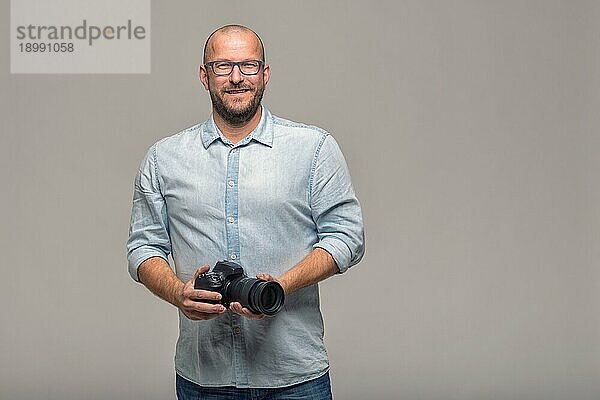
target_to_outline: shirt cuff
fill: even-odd
[[[143,246],[131,251],[128,256],[128,269],[131,276],[136,282],[140,282],[138,274],[138,269],[142,262],[152,257],[160,257],[168,261],[168,255],[156,248],[151,246]]]
[[[348,268],[350,264],[351,258],[351,253],[349,248],[346,243],[339,239],[338,238],[329,236],[324,238],[319,242],[313,245],[313,248],[321,248],[329,253],[333,258],[338,268],[340,273],[344,273]]]

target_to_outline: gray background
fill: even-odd
[[[2,214],[0,302],[0,397],[4,399],[58,399],[173,398],[173,354],[177,331],[176,311],[127,277],[125,250],[134,175],[145,150],[156,140],[207,118],[211,103],[195,76],[205,38],[217,26],[235,21],[255,28],[263,37],[273,74],[264,100],[277,115],[321,126],[334,134],[347,157],[366,221],[367,251],[364,260],[345,275],[328,280],[321,287],[327,343],[331,359],[334,395],[339,399],[586,399],[600,398],[599,209],[600,4],[596,2],[516,1],[395,2],[185,1],[152,3],[152,73],[148,75],[9,75],[9,1],[1,1],[0,88]]]

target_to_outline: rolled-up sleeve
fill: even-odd
[[[364,232],[361,208],[353,187],[349,171],[343,155],[338,145],[332,136],[326,135],[316,153],[311,178],[310,201],[313,219],[317,227],[318,241],[313,247],[322,248],[331,254],[337,265],[341,274],[351,266],[359,262],[364,254]]]
[[[166,260],[171,251],[171,247],[168,224],[166,203],[162,193],[159,180],[157,160],[157,149],[155,144],[148,151],[141,164],[135,179],[132,210],[127,247],[128,270],[132,278],[139,283],[138,267],[146,259],[157,256]]]

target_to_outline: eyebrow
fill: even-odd
[[[236,62],[230,59],[219,58],[221,59],[216,59],[211,61],[207,61],[210,62],[224,61],[231,62]],[[251,58],[249,59],[243,59],[237,62],[252,61],[263,61],[257,58]]]

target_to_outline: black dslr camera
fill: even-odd
[[[194,284],[195,289],[214,291],[219,292],[222,296],[221,301],[205,301],[213,304],[220,303],[227,307],[233,302],[239,302],[243,306],[258,314],[273,315],[277,313],[282,307],[284,303],[284,293],[283,289],[279,283],[274,281],[267,281],[246,276],[242,267],[236,263],[225,261],[221,261],[216,263],[212,271],[203,274],[197,277]]]

